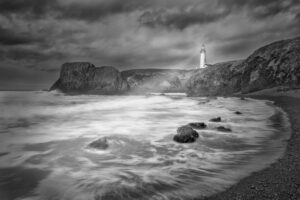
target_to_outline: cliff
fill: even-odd
[[[124,92],[128,90],[128,85],[118,70],[112,67],[95,67],[93,64],[85,62],[78,62],[74,63],[66,63],[62,65],[59,79],[58,79],[50,89],[51,90],[59,90],[66,93],[86,93],[103,94],[120,93]]]
[[[188,95],[193,96],[222,95],[231,95],[238,92],[247,93],[278,86],[294,86],[300,84],[300,37],[293,39],[278,41],[258,49],[244,61],[234,61],[216,64],[195,73],[189,80],[187,86],[187,91]]]
[[[298,38],[280,41],[272,43],[257,50],[250,56],[246,59],[242,66],[243,72],[241,79],[241,92],[246,93],[256,91],[263,89],[281,85],[296,85],[300,84],[300,36]]]
[[[192,70],[158,69],[140,69],[128,70],[120,72],[113,67],[96,67],[92,64],[88,63],[66,63],[62,65],[59,79],[55,83],[50,90],[58,89],[66,93],[83,93],[106,94],[161,92],[186,92],[189,96],[231,95],[237,93],[248,93],[278,86],[296,86],[300,84],[300,37],[292,39],[285,40],[272,43],[257,50],[245,60],[225,62],[211,65],[204,69]]]
[[[193,96],[205,96],[226,95],[231,94],[237,92],[241,89],[240,86],[241,80],[242,68],[241,63],[244,61],[231,61],[215,64],[203,69],[196,70],[194,74],[190,78],[187,83],[187,91],[188,95]]]
[[[114,94],[125,93],[129,94],[134,93],[161,92],[186,92],[186,83],[193,71],[185,70],[163,69],[140,69],[128,70],[120,72],[113,67],[95,67],[93,64],[84,62],[76,62],[74,63],[66,63],[62,65],[59,79],[54,84],[49,90],[59,90],[65,93],[77,93],[100,94]]]

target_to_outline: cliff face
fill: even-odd
[[[241,65],[242,61],[231,61],[229,62],[219,63],[208,67],[203,69],[196,70],[188,81],[187,86],[187,93],[191,96],[201,96],[222,95],[226,95],[234,93],[239,91],[240,89],[241,78],[242,70]]]
[[[246,93],[282,85],[300,85],[300,37],[294,39],[279,41],[263,47],[257,50],[245,60],[239,61],[233,61],[215,64],[204,69],[192,70],[152,69],[141,69],[129,70],[120,72],[116,69],[112,67],[96,67],[89,63],[64,63],[61,69],[60,77],[50,90],[58,89],[67,93],[93,93],[98,94],[125,93],[170,92],[186,92],[191,96],[228,95],[239,92]]]
[[[50,90],[54,90],[58,89],[66,93],[89,93],[102,94],[117,93],[127,91],[128,87],[127,82],[123,78],[120,72],[116,69],[112,67],[96,67],[90,63],[79,62],[77,63],[66,63],[62,65],[59,79],[58,79],[50,89]]]
[[[293,39],[279,41],[263,47],[255,51],[252,55],[247,58],[243,64],[243,73],[241,79],[241,92],[246,93],[251,92],[280,85],[295,85],[300,84],[300,37]]]
[[[192,96],[221,95],[230,95],[237,92],[247,93],[273,87],[283,85],[300,85],[300,38],[294,38],[296,39],[285,40],[276,42],[263,47],[257,50],[244,61],[235,61],[216,64],[195,73],[188,82],[187,87],[187,93]]]
[[[62,65],[59,79],[54,84],[49,90],[59,90],[66,93],[78,93],[101,94],[137,93],[160,92],[186,92],[186,83],[193,71],[182,70],[154,69],[139,69],[120,72],[116,69],[112,67],[96,67],[90,63],[78,62],[76,63],[66,63]]]

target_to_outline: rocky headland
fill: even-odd
[[[187,90],[186,85],[188,80],[193,72],[193,70],[156,69],[137,69],[122,71],[120,71],[115,68],[110,66],[100,67],[96,67],[92,64],[87,62],[76,62],[72,63],[66,63],[62,65],[59,78],[49,90],[58,90],[65,93],[78,94],[130,94],[156,92],[184,92]]]
[[[121,93],[128,90],[128,85],[127,83],[118,70],[112,67],[96,67],[92,64],[87,62],[78,62],[74,63],[66,63],[62,65],[59,78],[49,90],[59,90],[66,93],[84,93],[107,94]]]
[[[59,78],[49,90],[59,90],[65,93],[111,94],[127,94],[138,93],[161,92],[184,92],[191,96],[224,96],[238,94],[245,94],[266,89],[280,86],[291,87],[297,87],[300,83],[300,37],[296,38],[275,42],[258,49],[245,60],[231,61],[219,63],[211,65],[204,69],[187,70],[167,69],[136,69],[120,71],[113,67],[95,67],[92,63],[84,62],[66,63],[62,65]]]
[[[300,83],[300,37],[293,39],[278,41],[258,49],[244,61],[235,61],[219,63],[198,71],[192,75],[188,82],[187,87],[188,88],[187,92],[190,96],[231,95],[239,93],[245,94],[266,89],[280,86],[293,87],[297,87]]]

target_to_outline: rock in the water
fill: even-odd
[[[58,79],[50,89],[51,90],[59,90],[66,93],[81,93],[102,94],[106,94],[119,93],[127,91],[128,87],[127,83],[124,79],[119,71],[113,67],[95,67],[93,64],[84,62],[77,62],[73,63],[66,63],[62,65],[59,79]]]
[[[221,117],[216,117],[218,118],[213,118],[209,120],[212,122],[221,122]]]
[[[204,123],[202,122],[197,122],[195,123],[189,123],[188,125],[193,128],[196,129],[204,129],[208,126]]]
[[[108,143],[107,138],[103,137],[105,138],[101,138],[92,142],[87,146],[90,148],[92,148],[100,150],[104,150],[108,148],[109,147]]]
[[[177,133],[174,137],[173,140],[180,143],[191,143],[196,141],[196,140],[199,136],[197,132],[198,131],[196,131],[190,127],[188,126],[182,126],[177,129]]]
[[[243,114],[239,111],[236,111],[235,114],[239,115]]]
[[[223,126],[221,126],[217,127],[218,132],[219,131],[226,132],[230,132],[233,131],[229,128],[227,128]]]

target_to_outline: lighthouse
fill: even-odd
[[[200,69],[207,67],[206,66],[206,52],[204,44],[203,44],[200,51],[200,66],[199,64]]]

